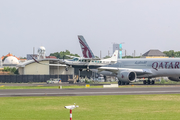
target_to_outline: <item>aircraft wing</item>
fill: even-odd
[[[79,57],[69,55],[65,55],[68,57],[73,58],[81,58]]]
[[[38,64],[46,65],[53,66],[67,66],[64,64],[47,64],[38,62]]]
[[[99,58],[81,58],[81,60],[102,60]]]
[[[140,74],[138,75],[148,74],[152,74],[152,71],[148,69],[135,69],[127,68],[123,68],[109,67],[100,67],[99,66],[98,71],[109,71],[115,73],[115,74],[119,72],[117,71],[132,71],[137,73],[137,75]]]
[[[66,64],[50,64],[42,63],[36,60],[35,62],[37,62],[39,64],[52,66],[66,66]]]
[[[58,61],[61,63],[59,64],[48,64],[39,62],[39,61],[32,57],[32,58],[36,63],[44,65],[55,66],[66,66],[66,63],[65,65],[63,61]]]
[[[81,60],[102,60],[99,58],[89,58],[79,57],[67,55],[65,55],[71,58],[79,58]]]

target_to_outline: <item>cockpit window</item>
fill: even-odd
[[[73,61],[78,61],[79,59],[78,58],[74,58]]]

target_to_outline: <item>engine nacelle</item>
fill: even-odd
[[[180,77],[168,77],[169,80],[178,82],[179,80],[180,82]]]
[[[136,73],[131,71],[119,71],[117,75],[117,77],[120,81],[128,83],[136,79]]]

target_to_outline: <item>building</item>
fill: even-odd
[[[3,63],[3,67],[15,67],[19,64],[19,60],[15,57],[14,56],[10,56],[6,58],[5,59]]]
[[[148,51],[142,55],[142,58],[168,58],[164,53],[159,50],[155,49],[153,49]]]
[[[15,67],[17,64],[27,61],[27,59],[23,59],[19,57],[17,57],[14,55],[10,53],[9,52],[6,56],[2,56],[0,59],[1,59],[1,63],[2,65],[0,66],[9,66],[7,65],[11,66],[14,66]],[[14,65],[12,65],[13,63]],[[7,60],[7,58],[8,58],[8,59]],[[16,65],[15,65],[15,64],[16,64]]]
[[[119,52],[120,49],[119,44],[113,44],[113,54],[117,49]],[[120,54],[118,54],[118,58],[120,58]]]
[[[36,63],[34,60],[30,60],[23,63],[21,63],[17,65],[19,74],[22,75],[55,75],[62,74],[60,75],[69,74],[74,75],[74,68],[71,67],[70,66],[68,71],[65,70],[66,66],[67,65],[62,64],[58,64],[59,61],[59,59],[46,58],[44,59],[39,59],[38,61],[43,64]],[[57,64],[59,65],[57,66],[51,66],[47,64]]]
[[[120,59],[122,59],[122,44],[124,43],[119,43],[121,44],[113,44],[113,53],[117,50],[118,50],[118,54],[119,52],[118,57]]]

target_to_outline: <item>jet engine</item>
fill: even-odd
[[[176,82],[180,81],[180,77],[168,77],[169,80],[174,81],[178,81]]]
[[[117,75],[117,77],[120,81],[128,83],[136,79],[136,73],[131,71],[119,71]]]

